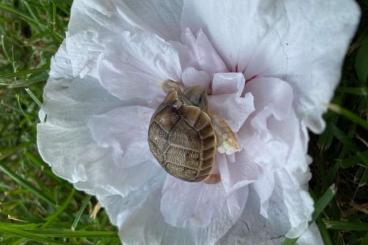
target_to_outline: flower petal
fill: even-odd
[[[164,176],[161,175],[156,178],[150,180],[141,190],[132,191],[125,199],[118,195],[113,195],[105,197],[100,197],[101,204],[106,208],[107,212],[111,218],[112,223],[119,227],[119,233],[124,244],[131,245],[192,245],[213,244],[222,237],[233,224],[228,211],[227,205],[223,205],[219,210],[215,210],[215,212],[208,227],[191,226],[186,228],[180,227],[175,227],[166,223],[160,209],[162,202],[161,190]],[[248,190],[245,188],[239,194],[246,199]],[[175,198],[181,198],[181,190],[176,190]],[[173,206],[171,212],[175,212],[177,207]],[[205,206],[209,207],[206,203]]]
[[[99,33],[104,34],[120,33],[124,31],[130,31],[139,29],[156,33],[167,40],[180,40],[180,19],[182,8],[182,0],[143,0],[138,2],[131,0],[117,1],[119,0],[106,0],[102,1],[96,0],[75,0],[72,5],[70,22],[67,30],[72,34],[88,30]]]
[[[224,60],[231,71],[243,71],[248,63],[255,49],[264,35],[279,17],[283,14],[281,2],[269,1],[270,0],[262,1],[258,0],[254,1],[247,1],[237,0],[229,2],[219,1],[210,2],[203,0],[188,0],[184,2],[182,21],[182,28],[189,28],[195,33],[201,29],[203,29],[220,55]]]
[[[244,149],[246,158],[262,167],[262,174],[258,175],[253,187],[259,198],[261,215],[269,218],[269,213],[272,208],[270,205],[275,186],[279,186],[281,192],[283,196],[281,202],[283,202],[290,225],[290,229],[286,236],[292,237],[296,237],[302,234],[307,227],[309,221],[313,210],[313,203],[310,197],[304,188],[309,179],[310,175],[308,167],[308,159],[306,155],[307,143],[303,136],[304,130],[295,113],[293,107],[293,92],[289,84],[279,79],[273,78],[257,78],[246,84],[246,91],[254,96],[255,111],[245,125],[239,132],[239,140]]]
[[[44,102],[41,115],[45,114],[37,128],[37,139],[39,151],[42,157],[52,168],[55,173],[74,184],[77,188],[99,197],[114,195],[125,196],[133,190],[138,189],[150,179],[165,173],[151,161],[143,161],[129,168],[118,165],[114,162],[112,149],[101,147],[95,142],[87,125],[91,117],[122,107],[131,105],[131,101],[122,102],[107,92],[100,84],[95,77],[96,63],[91,61],[95,60],[95,55],[91,56],[89,52],[81,52],[77,58],[87,64],[88,70],[82,77],[83,69],[74,69],[75,65],[71,61],[75,55],[74,49],[69,49],[67,44],[68,38],[72,38],[72,42],[85,39],[79,39],[80,35],[77,34],[67,37],[52,61],[51,68],[52,72],[44,91]],[[88,43],[93,48],[98,46],[93,46],[93,41]]]
[[[68,32],[73,35],[80,32],[86,31],[90,31],[94,33],[102,34],[102,36],[107,36],[106,34],[118,33],[124,30],[131,30],[137,27],[137,24],[131,20],[125,15],[121,15],[120,12],[123,6],[121,1],[113,0],[107,0],[103,1],[95,0],[74,0],[72,6],[70,19],[68,27]]]
[[[209,104],[209,109],[213,112],[225,119],[230,127],[234,132],[238,132],[245,122],[249,116],[254,110],[253,98],[252,94],[248,93],[243,97],[241,97],[245,82],[244,77],[241,73],[215,73],[212,83],[212,92],[214,95],[209,96],[208,100]]]
[[[243,152],[233,154],[234,155],[232,160],[230,156],[219,154],[216,159],[221,177],[221,181],[225,189],[226,193],[232,193],[237,194],[236,191],[241,188],[250,184],[256,181],[262,173],[262,167],[252,161],[248,160],[245,155],[245,151],[241,151]]]
[[[311,245],[309,244],[318,245],[322,245],[324,244],[320,233],[316,224],[314,222],[313,224],[309,226],[308,230],[297,240],[297,244],[300,245]]]
[[[249,193],[248,201],[239,220],[234,225],[216,244],[217,245],[237,244],[248,245],[276,245],[281,243],[283,235],[290,227],[285,211],[283,203],[281,202],[282,196],[280,192],[280,187],[273,191],[272,199],[272,207],[270,211],[268,220],[259,214],[259,201],[255,192],[251,189]]]
[[[184,3],[182,19],[182,28],[189,28],[194,32],[203,29],[206,33],[216,49],[226,62],[231,71],[245,71],[247,80],[257,75],[264,75],[282,78],[290,83],[298,96],[294,98],[298,115],[313,132],[321,132],[324,127],[324,122],[321,116],[330,100],[339,79],[343,59],[349,43],[356,29],[359,18],[359,10],[355,1],[345,0],[313,0],[300,2],[290,1],[258,1],[245,1],[237,0],[229,2],[210,2],[202,0],[189,0]]]
[[[80,127],[85,126],[91,114],[99,114],[117,107],[128,104],[120,101],[103,89],[95,77],[96,70],[96,62],[92,62],[95,56],[88,53],[81,52],[87,57],[81,57],[78,53],[76,59],[83,60],[84,65],[76,65],[72,61],[76,55],[74,51],[69,49],[67,44],[69,38],[72,38],[71,45],[74,41],[78,42],[80,35],[76,35],[67,37],[52,60],[50,76],[49,80],[44,89],[44,103],[42,109],[48,116],[46,122],[64,127]],[[82,78],[80,72],[85,73]],[[73,69],[76,67],[82,67],[84,68]],[[89,43],[89,46],[93,46],[93,43]],[[93,50],[96,46],[90,48]]]
[[[182,8],[182,0],[143,0],[139,1],[133,0],[122,0],[123,9],[122,14],[126,15],[128,14],[130,18],[141,25],[145,30],[149,30],[159,34],[159,35],[167,40],[171,40],[175,41],[180,39],[180,19]]]
[[[192,67],[189,67],[185,69],[182,74],[182,81],[185,87],[189,87],[198,85],[204,88],[208,89],[210,86],[211,78],[209,74],[207,72],[203,71],[199,71]]]
[[[98,42],[97,37],[93,32],[85,31],[71,35],[67,34],[66,40],[64,40],[57,53],[52,59],[52,66],[50,72],[50,77],[54,78],[54,79],[66,77],[68,78],[77,77],[83,77],[86,75],[94,76],[95,78],[96,71],[95,67],[97,59],[101,52],[102,52],[103,48]]]
[[[170,176],[168,176],[166,180],[162,191],[161,206],[161,212],[166,222],[171,225],[177,227],[205,227],[209,225],[213,216],[224,204],[226,200],[226,196],[221,184],[213,184],[211,185],[203,183],[191,183],[182,181]]]
[[[193,58],[196,63],[200,69],[211,73],[222,72],[228,71],[224,63],[219,55],[210,42],[207,37],[201,29],[198,32],[196,38],[190,29],[186,28],[182,35],[183,42],[188,46],[191,52]]]
[[[47,113],[47,121],[40,123],[37,127],[37,139],[39,151],[42,157],[52,168],[57,175],[73,183],[76,187],[94,195],[104,196],[114,194],[126,195],[133,189],[137,189],[149,179],[162,173],[162,169],[156,167],[155,163],[152,161],[141,162],[128,169],[122,164],[115,163],[111,149],[100,147],[94,140],[87,126],[88,116],[86,112],[80,115],[80,122],[76,123],[72,120],[74,116],[76,117],[81,107],[85,109],[89,107],[92,115],[94,108],[97,112],[104,104],[99,105],[93,104],[94,97],[86,96],[79,99],[84,99],[84,103],[79,105],[75,109],[66,105],[68,96],[73,95],[68,88],[61,91],[63,96],[59,95],[53,99],[64,99],[57,102],[50,101],[56,105],[49,105],[57,109],[51,111],[46,97],[44,108]],[[46,92],[50,94],[53,92],[51,87],[47,87]],[[57,104],[61,107],[68,106],[65,110],[58,109]],[[80,96],[83,96],[83,91],[81,90]],[[48,84],[53,84],[50,80]]]
[[[125,32],[108,41],[105,45],[105,50],[99,62],[99,76],[102,86],[106,88],[109,92],[122,100],[128,100],[134,98],[144,99],[149,102],[159,97],[163,97],[164,94],[160,86],[162,81],[169,79],[179,82],[181,75],[181,66],[177,51],[169,44],[157,36],[152,34],[140,32],[133,34]]]
[[[318,133],[322,132],[325,124],[322,118],[322,113],[326,111],[326,107],[332,97],[335,88],[340,78],[342,64],[347,49],[359,21],[359,7],[355,1],[338,0],[322,1],[313,0],[315,1],[303,1],[301,4],[294,1],[287,1],[285,8],[287,12],[287,18],[292,25],[279,27],[280,31],[286,33],[283,38],[288,45],[284,48],[288,56],[288,70],[285,75],[287,80],[291,83],[298,97],[296,98],[297,111],[299,116],[304,122],[313,132]]]
[[[276,78],[257,78],[247,83],[246,87],[246,91],[251,93],[255,99],[255,107],[257,112],[260,112],[266,110],[270,112],[277,120],[282,120],[289,115],[293,109],[292,106],[294,96],[292,88],[288,83],[280,79]]]
[[[212,94],[216,95],[223,94],[236,94],[240,97],[243,91],[245,84],[245,79],[243,74],[241,73],[215,73],[213,77],[212,84]]]
[[[113,148],[113,157],[115,161],[115,164],[123,167],[129,167],[148,161],[155,161],[149,149],[147,141],[147,135],[150,119],[154,112],[151,108],[139,106],[127,106],[118,108],[103,114],[92,116],[88,123],[88,126],[95,141],[99,146],[106,148]]]

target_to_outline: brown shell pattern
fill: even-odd
[[[167,104],[159,109],[151,120],[148,135],[148,140],[150,149],[154,156],[166,171],[170,174],[185,181],[196,182],[204,180],[209,174],[215,161],[216,145],[216,137],[209,116],[199,108],[195,106],[182,105],[178,110],[171,104]]]

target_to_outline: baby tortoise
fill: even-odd
[[[232,153],[236,151],[240,148],[237,142],[234,134],[224,119],[208,111],[207,91],[199,86],[195,86],[184,89],[177,83],[172,81],[165,81],[162,86],[167,95],[153,115],[150,122],[148,134],[148,141],[151,152],[164,169],[173,176],[185,181],[194,182],[204,181],[207,183],[216,183],[221,179],[216,172],[215,161],[216,150],[222,153]]]

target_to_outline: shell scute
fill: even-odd
[[[149,146],[154,156],[165,170],[170,174],[185,181],[196,182],[204,180],[210,173],[215,160],[216,148],[216,136],[212,127],[211,120],[207,113],[200,108],[189,104],[185,104],[185,100],[176,99],[180,102],[184,102],[184,104],[177,103],[174,97],[175,93],[171,93],[167,98],[159,107],[151,120],[148,136]]]
[[[174,144],[188,149],[200,149],[201,145],[200,146],[201,142],[199,134],[196,130],[189,125],[183,120],[179,120],[179,121],[172,129],[169,134],[169,139],[170,144]]]

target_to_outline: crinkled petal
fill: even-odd
[[[154,162],[153,156],[150,152],[147,140],[147,135],[150,119],[154,112],[154,110],[150,108],[141,106],[123,106],[125,107],[118,108],[103,114],[92,116],[88,122],[88,126],[95,142],[100,146],[106,148],[111,148],[113,151],[113,156],[116,165],[120,165],[122,167],[129,167],[148,161]]]
[[[268,213],[272,208],[270,203],[271,193],[273,193],[276,183],[280,186],[283,194],[283,202],[287,212],[286,213],[291,226],[287,236],[292,237],[296,237],[302,234],[307,227],[309,221],[313,210],[313,203],[305,188],[310,176],[308,168],[308,159],[306,153],[307,146],[305,141],[302,136],[304,130],[295,113],[292,105],[293,97],[293,92],[289,84],[279,79],[273,78],[257,78],[246,84],[246,91],[254,96],[254,105],[256,109],[244,126],[239,132],[239,139],[244,151],[237,154],[245,154],[244,159],[262,166],[262,171],[254,182],[254,188],[260,201],[260,214],[265,217],[268,217]]]
[[[169,79],[179,82],[181,75],[181,66],[177,51],[172,46],[156,35],[142,32],[133,33],[125,32],[115,36],[106,44],[104,52],[100,58],[98,64],[98,71],[101,84],[105,88],[112,94],[122,100],[127,100],[135,98],[143,99],[149,102],[159,97],[162,98],[164,93],[160,85],[162,81]]]
[[[226,202],[224,202],[220,209],[215,210],[209,226],[205,227],[191,226],[186,228],[180,227],[175,227],[166,223],[161,211],[160,210],[162,203],[161,195],[162,191],[163,175],[148,181],[145,186],[139,190],[131,192],[126,198],[116,195],[100,198],[100,202],[106,209],[113,223],[119,227],[119,233],[124,244],[131,245],[200,245],[204,244],[213,245],[228,231],[233,224],[233,222],[230,216]],[[248,191],[248,188],[244,188],[238,193],[246,199]],[[180,192],[176,191],[175,199],[180,198]],[[173,211],[177,208],[172,205]]]
[[[138,1],[134,0],[124,0],[120,3],[124,6],[120,13],[135,22],[139,24],[143,29],[151,31],[156,33],[167,40],[171,40],[175,41],[180,39],[180,20],[182,8],[183,0],[142,0]]]
[[[67,36],[60,47],[57,53],[52,59],[52,66],[50,72],[50,77],[55,79],[62,78],[66,77],[70,79],[74,77],[83,77],[86,75],[88,75],[96,77],[96,69],[94,69],[98,57],[104,48],[98,43],[97,36],[93,32],[87,31],[83,31],[72,35],[67,33]]]
[[[234,193],[234,195],[237,195],[236,191],[241,188],[250,184],[256,181],[262,173],[262,167],[256,163],[248,159],[247,159],[245,151],[239,153],[235,153],[233,156],[219,155],[216,159],[221,177],[222,183],[227,194],[228,193]]]
[[[269,208],[269,200],[273,192],[275,184],[275,178],[273,173],[269,171],[265,171],[257,180],[254,184],[253,186],[260,200],[260,213],[263,217],[267,218],[268,217],[268,213],[267,212]]]
[[[208,97],[209,105],[209,109],[226,120],[226,121],[230,127],[234,132],[238,132],[251,113],[255,110],[253,102],[254,98],[252,94],[248,93],[243,97],[241,95],[244,88],[245,83],[244,76],[240,73],[215,73],[212,83],[212,92],[214,95]]]
[[[42,109],[48,115],[47,122],[60,126],[68,125],[68,127],[74,126],[76,127],[85,126],[90,115],[103,113],[119,106],[126,105],[130,103],[123,103],[103,89],[97,80],[94,76],[96,72],[96,62],[91,61],[97,56],[85,52],[86,58],[80,57],[80,55],[68,49],[66,43],[70,41],[66,38],[56,54],[52,59],[51,66],[50,78],[44,89],[44,103]],[[74,69],[76,64],[71,61],[75,56],[76,54],[79,59],[87,62],[83,65],[77,65],[77,67],[85,67],[81,69]],[[81,71],[88,70],[88,72],[83,72],[85,76],[81,77],[76,71]],[[80,40],[78,35],[73,37],[71,42]],[[90,68],[86,68],[86,64],[90,64]],[[95,44],[89,43],[90,47]]]
[[[116,0],[106,0],[102,1],[96,0],[75,0],[72,5],[70,22],[67,30],[73,34],[88,30],[99,33],[103,35],[115,33],[120,33],[124,31],[143,30],[156,33],[167,40],[180,40],[180,19],[182,8],[182,0],[143,0],[139,1],[129,0],[120,1]]]
[[[290,227],[285,210],[285,206],[282,202],[282,198],[283,198],[280,186],[277,184],[270,199],[271,207],[269,211],[267,219],[260,215],[259,204],[259,200],[257,195],[252,188],[249,192],[248,200],[241,216],[237,222],[216,244],[217,245],[239,244],[246,245],[280,245],[284,235]]]
[[[210,87],[211,79],[210,75],[206,72],[204,71],[200,71],[192,67],[189,67],[185,69],[182,74],[182,81],[184,86],[186,87],[197,86],[201,86],[202,88],[206,88],[206,89]]]
[[[183,42],[189,47],[194,61],[199,69],[212,73],[221,72],[227,71],[227,68],[221,58],[216,51],[207,37],[201,29],[200,29],[195,37],[192,32],[189,28],[186,28],[182,35]]]
[[[85,31],[89,31],[101,34],[101,36],[107,36],[113,33],[119,33],[123,31],[129,30],[133,30],[139,27],[138,23],[136,23],[130,18],[125,14],[120,14],[123,12],[124,6],[122,1],[112,0],[106,0],[102,1],[96,0],[74,0],[72,6],[70,19],[68,27],[68,33],[74,34]]]
[[[251,58],[254,51],[262,38],[274,23],[283,13],[282,2],[269,0],[263,1],[258,0],[250,1],[235,0],[230,2],[218,1],[209,2],[204,0],[186,0],[184,4],[182,19],[182,28],[189,28],[195,33],[201,29],[203,29],[231,71],[243,71]]]
[[[39,124],[37,128],[38,132],[37,136],[38,148],[42,157],[52,168],[55,173],[65,179],[75,184],[76,187],[94,195],[105,196],[118,194],[123,196],[127,194],[130,190],[138,188],[147,180],[163,172],[162,169],[157,168],[153,161],[149,161],[141,162],[128,169],[122,165],[117,165],[112,157],[113,153],[111,149],[99,146],[94,140],[87,125],[88,120],[92,115],[102,113],[102,111],[111,110],[117,106],[125,106],[116,101],[114,97],[108,94],[97,82],[90,78],[86,79],[81,81],[77,79],[72,82],[59,80],[55,81],[49,80],[48,85],[45,90],[44,105],[44,110],[47,115],[46,121]],[[111,99],[102,100],[108,98],[109,95]],[[78,87],[78,90],[72,89]],[[90,90],[92,87],[94,91]]]
[[[137,162],[134,166],[127,168],[122,165],[116,164],[113,158],[113,152],[111,148],[102,147],[96,143],[87,124],[93,116],[102,114],[122,107],[131,106],[134,101],[127,101],[123,102],[110,94],[102,87],[94,75],[97,69],[96,62],[92,62],[96,56],[89,52],[82,52],[77,55],[72,47],[68,49],[68,38],[72,38],[71,42],[85,41],[83,34],[74,34],[66,39],[52,61],[51,66],[52,72],[44,91],[44,103],[42,109],[44,115],[37,127],[37,139],[39,151],[42,157],[52,168],[57,175],[73,183],[76,187],[100,198],[115,195],[126,196],[133,190],[139,189],[150,180],[165,173],[161,168],[157,168],[154,162],[149,160]],[[79,65],[75,66],[71,60],[76,56],[82,63],[87,64],[87,72],[83,72],[85,68],[79,69]],[[95,46],[92,40],[89,44],[93,53]],[[78,74],[78,70],[85,75]]]
[[[299,116],[312,131],[319,133],[323,131],[325,123],[322,118],[322,114],[326,109],[327,105],[332,97],[335,88],[340,78],[343,59],[345,55],[349,44],[358,24],[360,13],[358,5],[355,1],[338,0],[324,1],[313,0],[315,1],[303,1],[301,4],[294,1],[286,1],[285,7],[290,25],[286,27],[283,26],[277,29],[286,33],[283,38],[286,43],[285,51],[288,56],[288,70],[286,74],[287,80],[293,85],[294,89],[298,95],[297,99],[297,111]]]
[[[294,95],[292,88],[288,83],[280,79],[276,78],[257,78],[247,83],[246,87],[246,91],[251,93],[255,99],[255,107],[257,112],[268,110],[274,118],[278,120],[282,120],[289,115],[293,109],[292,106]]]
[[[212,91],[211,91],[213,95],[228,94],[237,94],[239,98],[242,93],[245,86],[245,79],[243,74],[241,73],[237,73],[233,72],[235,73],[218,73],[214,74],[212,82]]]
[[[290,222],[290,211],[286,206],[284,202],[285,195],[289,195],[288,192],[283,191],[284,186],[280,183],[284,180],[275,177],[274,185],[269,200],[269,207],[267,211],[267,219],[261,214],[259,194],[253,187],[249,194],[248,201],[241,216],[237,222],[217,244],[217,245],[238,244],[251,245],[255,244],[260,245],[279,245],[284,239],[284,234],[290,230],[292,226]],[[312,235],[309,231],[304,236],[304,229],[300,235],[303,234],[304,238],[300,241],[305,241],[305,244],[315,244],[313,243],[308,243],[306,239],[314,237],[312,241],[320,241],[318,237],[318,231],[314,230]],[[303,209],[303,205],[300,205],[299,209]],[[299,207],[293,207],[297,210]],[[322,244],[318,242],[317,244]]]
[[[220,183],[211,185],[203,183],[195,183],[185,182],[170,176],[168,176],[166,180],[162,191],[161,206],[161,212],[166,222],[171,225],[177,227],[207,227],[211,222],[213,217],[223,206],[226,201],[226,194]]]
[[[288,0],[245,1],[237,0],[229,2],[215,1],[210,3],[204,0],[189,0],[184,3],[182,22],[182,28],[189,28],[194,32],[203,29],[206,33],[216,49],[226,62],[231,71],[245,71],[248,80],[256,75],[262,75],[282,77],[292,85],[296,92],[296,107],[299,118],[303,120],[308,127],[315,132],[321,132],[325,126],[321,116],[330,100],[339,79],[343,59],[350,41],[356,29],[359,18],[359,10],[355,1],[346,0],[328,1],[314,0],[299,2]]]

